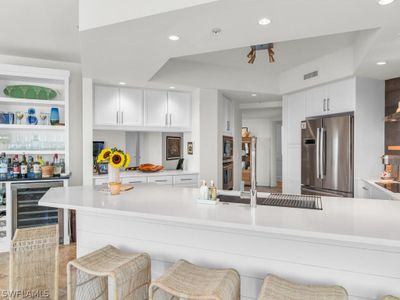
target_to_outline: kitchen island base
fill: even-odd
[[[396,247],[382,247],[362,242],[346,242],[329,239],[303,237],[295,235],[278,233],[268,233],[255,230],[223,227],[211,224],[207,226],[193,222],[180,222],[155,218],[137,217],[77,210],[77,251],[78,257],[110,244],[125,250],[137,252],[147,252],[152,257],[152,278],[158,277],[178,260],[183,259],[202,266],[216,268],[235,268],[241,274],[241,299],[257,299],[264,277],[270,273],[302,283],[341,285],[347,289],[350,299],[376,299],[385,294],[400,295],[400,249]]]

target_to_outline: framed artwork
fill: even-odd
[[[167,136],[166,139],[166,160],[177,160],[181,158],[181,137],[171,136]]]
[[[189,155],[193,155],[193,142],[188,142],[187,145],[187,154]]]

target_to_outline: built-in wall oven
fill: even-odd
[[[233,138],[229,136],[223,136],[223,160],[224,162],[233,160]]]
[[[223,165],[223,189],[226,190],[233,190],[233,162],[231,161],[229,162],[224,162]]]
[[[45,182],[15,183],[11,184],[12,194],[12,212],[13,210],[12,218],[13,222],[12,231],[14,235],[16,229],[21,228],[25,228],[49,225],[59,223],[60,244],[64,241],[63,232],[64,234],[63,225],[64,225],[63,218],[63,210],[61,209],[46,207],[38,205],[39,201],[48,190],[53,187],[63,187],[63,181],[47,181]]]

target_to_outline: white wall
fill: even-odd
[[[105,147],[109,147],[111,148],[115,147],[124,151],[126,151],[126,133],[123,131],[119,131],[97,130],[93,130],[93,141],[104,141],[105,143]]]
[[[46,60],[23,57],[0,55],[0,63],[20,65],[68,70],[71,72],[70,79],[70,144],[69,148],[70,154],[70,168],[72,175],[70,181],[70,185],[82,185],[82,103],[82,76],[80,64],[67,62]]]
[[[276,173],[274,174],[272,173],[276,172],[276,165],[275,156],[273,159],[271,154],[275,153],[274,144],[274,129],[273,122],[268,119],[243,119],[242,121],[243,127],[247,127],[253,136],[257,137],[256,165],[256,171],[257,185],[262,186],[272,186],[276,185]]]
[[[149,163],[162,165],[162,132],[147,132],[145,133],[141,132],[139,137],[140,141],[139,143],[140,153],[140,163]]]

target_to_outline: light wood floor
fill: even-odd
[[[258,186],[257,187],[257,192],[274,193],[282,193],[282,182],[278,181],[276,187]],[[246,191],[250,190],[250,187],[246,186],[245,189]]]
[[[64,246],[60,246],[59,251],[59,265],[60,269],[59,280],[59,289],[66,289],[66,266],[69,261],[76,258],[76,245],[74,244]],[[8,290],[8,280],[9,260],[9,256],[8,252],[0,253],[0,291],[4,290]],[[0,294],[0,299],[3,299]]]

